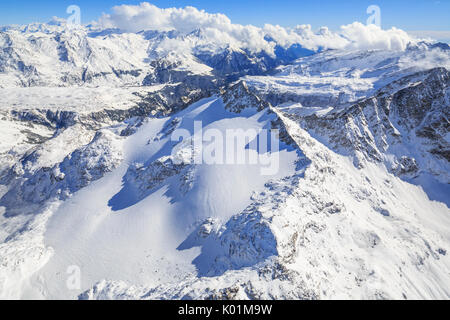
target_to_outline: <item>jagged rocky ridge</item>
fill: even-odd
[[[405,77],[382,88],[372,97],[361,101],[353,105],[335,109],[324,115],[290,116],[311,132],[318,139],[332,146],[333,150],[346,155],[351,155],[354,159],[356,166],[364,166],[362,159],[379,162],[384,162],[390,172],[409,181],[413,181],[424,175],[430,175],[445,186],[449,184],[449,161],[448,154],[450,146],[448,139],[449,125],[449,72],[444,68],[438,68]],[[448,203],[445,198],[440,197],[436,199]]]
[[[438,68],[416,74],[394,82],[378,91],[374,96],[350,106],[336,109],[322,116],[315,114],[303,117],[294,117],[306,127],[322,139],[332,144],[335,150],[343,149],[357,158],[363,157],[377,161],[393,161],[386,158],[385,154],[395,153],[396,146],[411,145],[411,148],[399,150],[397,156],[401,158],[417,154],[425,159],[411,159],[411,163],[419,162],[424,170],[431,172],[448,184],[448,168],[443,167],[440,171],[438,163],[447,164],[450,160],[448,155],[450,146],[446,138],[449,128],[449,85],[450,81],[449,72],[443,68]],[[407,168],[398,168],[399,164],[395,158],[392,168],[402,170]],[[411,154],[401,154],[407,151]],[[429,159],[434,159],[434,165]]]

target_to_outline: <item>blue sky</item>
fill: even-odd
[[[322,26],[327,26],[331,29],[337,30],[339,26],[356,21],[365,22],[367,18],[366,9],[370,4],[376,4],[381,8],[383,29],[395,26],[405,30],[427,30],[450,31],[450,0],[350,0],[307,0],[229,0],[225,1],[209,0],[155,0],[150,2],[162,8],[171,7],[183,7],[189,5],[214,13],[220,12],[225,14],[235,23],[261,26],[265,23],[277,24],[287,27],[294,26],[298,24],[310,24],[315,28]],[[82,9],[82,20],[86,23],[98,18],[104,12],[109,13],[112,6],[123,4],[137,4],[144,1],[108,0],[39,0],[21,0],[17,1],[5,0],[0,0],[0,25],[13,24],[23,24],[33,22],[48,22],[52,16],[67,17],[66,7],[74,3]]]

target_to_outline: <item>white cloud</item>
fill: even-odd
[[[135,32],[145,30],[152,30],[165,31],[176,30],[182,33],[187,34],[197,29],[203,29],[206,35],[209,35],[214,41],[224,43],[226,42],[233,46],[243,47],[253,51],[273,51],[273,45],[264,40],[264,34],[262,30],[253,26],[244,26],[236,24],[232,24],[229,18],[222,14],[211,14],[193,7],[161,9],[149,3],[145,2],[138,5],[127,5],[115,6],[111,15],[104,15],[100,18],[99,22],[101,26],[109,28],[118,28],[126,31]]]
[[[116,27],[125,30],[134,32],[142,30],[154,30],[167,31],[175,29],[181,32],[190,32],[198,28],[204,28],[208,27],[225,30],[230,28],[231,22],[224,14],[209,14],[202,10],[199,10],[193,7],[161,9],[149,3],[145,2],[138,5],[123,5],[113,7],[113,15],[103,15],[100,20],[103,25],[109,27]]]
[[[358,49],[362,48],[367,49],[376,49],[380,48],[390,50],[404,50],[412,39],[405,31],[395,28],[387,30],[383,30],[379,27],[375,25],[364,25],[355,21],[355,23],[341,27],[341,32],[342,36],[350,40],[350,44],[346,47]]]
[[[112,14],[103,14],[98,23],[105,28],[117,28],[131,32],[146,30],[168,31],[173,30],[186,34],[200,28],[203,32],[205,45],[229,46],[247,49],[254,52],[265,51],[272,54],[275,43],[264,38],[267,34],[280,45],[287,47],[295,43],[299,44],[309,49],[325,48],[342,49],[371,49],[404,50],[410,41],[414,41],[412,37],[405,32],[395,28],[388,30],[383,30],[373,24],[368,26],[357,22],[344,26],[337,32],[333,32],[324,27],[314,32],[309,25],[301,25],[290,29],[267,24],[262,28],[249,25],[245,26],[232,23],[228,17],[222,14],[211,14],[193,7],[161,9],[149,3],[145,2],[138,5],[123,5],[114,7]],[[171,43],[170,48],[175,44]]]

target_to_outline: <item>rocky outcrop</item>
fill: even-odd
[[[245,109],[249,108],[253,108],[259,111],[270,107],[270,104],[266,102],[250,91],[247,85],[244,81],[240,81],[232,85],[227,89],[223,92],[222,97],[225,104],[226,109],[232,112],[237,113],[241,113]]]

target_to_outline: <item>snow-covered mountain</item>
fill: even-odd
[[[260,75],[279,65],[315,52],[296,45],[282,47],[273,40],[271,42],[275,50],[271,52],[261,51],[251,51],[246,48],[234,47],[227,43],[218,43],[208,37],[201,28],[188,33],[183,33],[176,31],[143,31],[136,33],[128,33],[115,29],[101,29],[91,26],[69,29],[63,22],[61,25],[41,24],[6,29],[0,32],[0,44],[3,50],[0,54],[0,87],[56,86],[60,87],[77,86],[135,86],[186,81],[217,81],[221,79],[237,78],[242,75]]]
[[[416,41],[404,45],[375,48],[339,37],[324,29],[314,36],[306,26],[288,33],[271,26],[262,30],[231,25],[227,34],[249,35],[266,42],[249,45],[215,33],[207,25],[188,29],[132,31],[95,25],[69,30],[61,20],[53,23],[1,28],[0,35],[0,188],[0,298],[75,299],[325,299],[346,298],[379,299],[450,298],[450,156],[450,50],[447,45]],[[199,139],[194,128],[201,120],[202,130],[225,136],[229,130],[244,130],[255,133],[234,151],[248,158],[277,160],[278,170],[272,175],[261,174],[270,163],[192,162],[192,158],[210,147],[212,139]],[[264,131],[275,135],[269,149],[252,148],[252,142],[261,139]],[[73,267],[79,270],[80,286],[70,286]],[[176,131],[190,134],[184,141],[172,139]],[[333,39],[336,48],[324,46]]]

